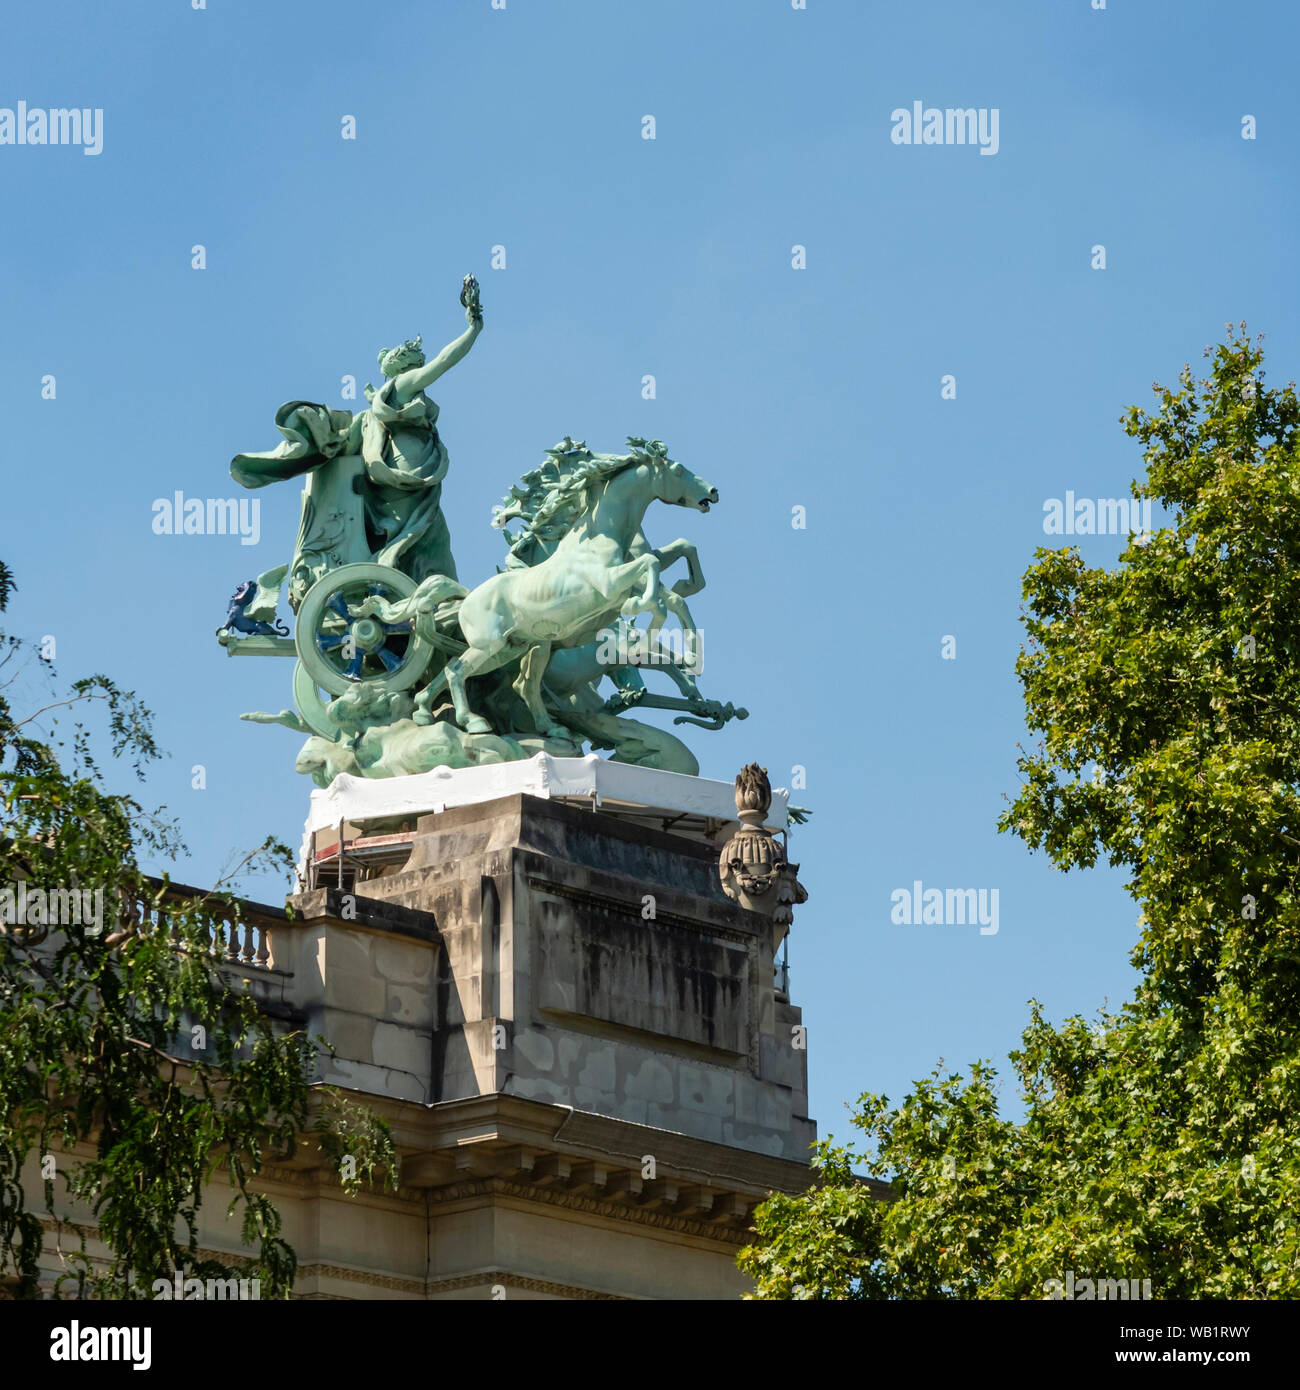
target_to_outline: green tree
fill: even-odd
[[[20,719],[10,706],[15,684],[34,672],[51,681],[53,667],[20,638],[0,633],[0,902],[8,889],[10,908],[0,919],[0,1278],[14,1297],[36,1297],[44,1219],[51,1224],[65,1261],[56,1292],[99,1297],[149,1297],[151,1282],[183,1267],[188,1277],[258,1277],[266,1297],[287,1297],[297,1264],[274,1205],[254,1181],[266,1158],[287,1158],[307,1134],[332,1158],[348,1152],[357,1161],[349,1192],[395,1169],[391,1136],[385,1123],[331,1091],[315,1097],[311,1080],[321,1042],[276,1027],[210,952],[214,929],[240,909],[228,893],[179,898],[138,866],[143,851],[171,860],[183,850],[174,826],[127,797],[105,791],[85,712],[101,712],[112,752],[141,771],[157,755],[148,708],[103,676],[77,681],[68,695]],[[225,1175],[248,1255],[235,1271],[198,1257],[198,1211],[218,1169]],[[12,905],[19,880],[25,893],[102,892],[102,911],[57,928],[15,921]],[[72,1199],[87,1205],[110,1256],[106,1262],[88,1257],[86,1231],[65,1215]],[[22,1181],[24,1164],[52,1156],[57,1177],[46,1177],[40,1204],[28,1203]],[[197,1055],[178,1045],[197,1023],[206,1031],[206,1049]],[[0,611],[15,587],[12,573],[0,563]],[[284,862],[289,852],[269,841],[252,857]],[[78,720],[62,733],[56,711]]]
[[[1142,446],[1146,472],[1132,492],[1168,508],[1170,522],[1144,543],[1132,540],[1114,570],[1086,567],[1076,549],[1039,550],[1024,580],[1026,643],[1017,663],[1030,727],[1042,740],[1018,759],[1023,784],[999,823],[1067,872],[1105,860],[1122,868],[1143,915],[1132,959],[1142,975],[1134,998],[1119,1013],[1049,1025],[1036,1005],[1013,1062],[1027,1113],[1020,1125],[999,1117],[994,1069],[986,1063],[917,1083],[900,1107],[864,1094],[852,1121],[866,1134],[863,1151],[820,1145],[818,1184],[804,1197],[773,1197],[758,1211],[755,1242],[739,1256],[760,1298],[1042,1298],[1063,1276],[1150,1279],[1154,1298],[1300,1297],[1300,898],[1300,407],[1293,386],[1265,387],[1262,348],[1241,325],[1213,352],[1205,379],[1184,366],[1176,388],[1155,387],[1156,409],[1127,411],[1123,429]],[[893,1186],[893,1200],[879,1201],[852,1176],[855,1162]]]

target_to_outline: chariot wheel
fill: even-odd
[[[415,685],[427,671],[433,654],[432,645],[415,633],[409,623],[392,624],[373,616],[354,616],[351,611],[372,596],[395,602],[410,597],[417,587],[415,581],[400,571],[373,563],[356,563],[338,567],[322,576],[306,594],[298,611],[294,641],[304,675],[332,696],[342,695],[362,682],[391,691],[403,691]]]

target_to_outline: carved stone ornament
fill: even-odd
[[[721,886],[726,895],[746,908],[769,918],[782,935],[792,922],[793,907],[806,901],[809,895],[797,878],[799,865],[788,863],[782,843],[763,825],[771,805],[771,789],[766,770],[755,763],[744,767],[735,780],[735,802],[742,827],[722,848],[719,860]]]

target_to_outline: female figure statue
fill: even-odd
[[[448,527],[440,507],[441,487],[448,468],[448,456],[437,429],[438,407],[425,390],[468,353],[483,327],[477,280],[466,275],[461,292],[468,329],[427,363],[418,337],[377,354],[385,380],[378,389],[366,384],[367,409],[356,414],[308,401],[291,401],[276,411],[275,424],[285,440],[272,452],[239,454],[231,462],[231,475],[250,489],[306,474],[299,534],[288,570],[290,606],[296,610],[306,592],[325,572],[346,563],[373,562],[402,570],[418,583],[434,573],[456,578]],[[277,600],[283,570],[263,575],[251,616],[258,617]]]

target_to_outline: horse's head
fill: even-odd
[[[720,500],[716,487],[692,472],[682,464],[665,458],[654,465],[657,471],[655,494],[667,504],[688,507],[707,513],[711,504]]]

